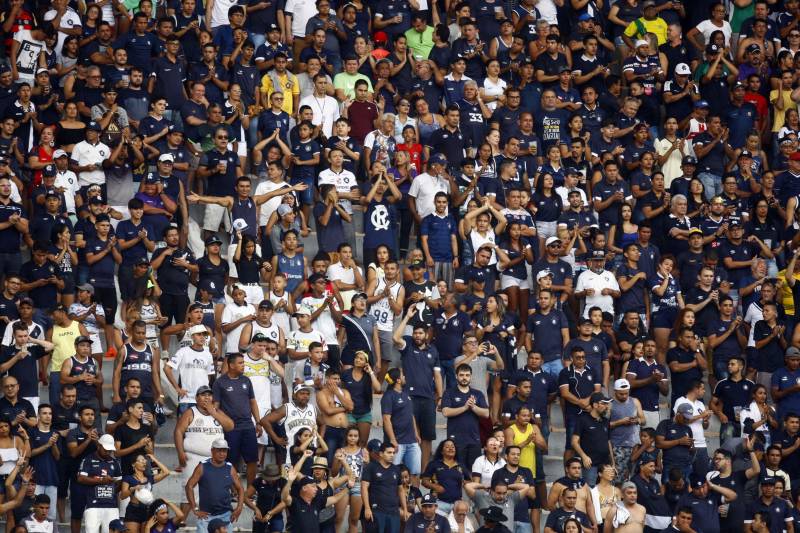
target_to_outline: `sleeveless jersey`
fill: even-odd
[[[250,197],[245,200],[241,200],[237,197],[234,201],[230,211],[231,222],[237,219],[242,219],[247,223],[247,227],[242,232],[243,234],[251,237],[257,239],[258,224],[256,204]],[[236,235],[236,231],[231,223],[231,245],[237,243],[238,239]]]
[[[262,326],[256,321],[252,322],[252,333],[253,337],[256,333],[260,333],[264,335],[268,338],[278,343],[280,339],[280,326],[273,320],[269,326]]]
[[[250,378],[253,386],[253,390],[261,413],[265,413],[273,407],[279,407],[282,403],[282,389],[281,391],[282,378],[271,370],[269,361],[265,358],[258,360],[252,359],[248,353],[244,357],[244,375]],[[277,394],[275,392],[277,384]]]
[[[222,426],[210,415],[203,415],[195,405],[192,408],[193,415],[193,419],[186,429],[183,444],[186,452],[205,457],[209,457],[211,453],[211,446],[214,440],[220,438],[224,438],[224,432]]]
[[[231,494],[231,489],[233,485],[231,472],[232,464],[226,461],[220,466],[215,466],[210,458],[201,463],[202,467],[202,474],[199,481],[199,508],[207,512],[212,515],[217,515],[230,512]]]
[[[293,445],[295,436],[301,429],[306,428],[313,430],[317,424],[317,411],[315,406],[310,402],[305,409],[298,408],[293,402],[289,402],[284,405],[286,405],[286,415],[281,422],[284,426],[287,438],[289,448]],[[287,463],[290,459],[290,453],[287,453]]]
[[[286,289],[289,293],[293,293],[296,288],[304,279],[304,263],[302,254],[297,254],[293,257],[288,257],[282,253],[278,254],[277,269],[279,273],[285,274],[287,278],[287,285]]]
[[[126,343],[124,346],[126,354],[121,366],[121,374],[120,387],[124,387],[128,380],[132,378],[138,379],[141,385],[141,397],[148,399],[153,399],[152,380],[152,371],[153,355],[152,350],[149,344],[145,343],[145,348],[141,350],[137,350],[131,343]]]
[[[97,376],[98,374],[96,362],[91,356],[87,358],[87,362],[80,362],[75,356],[71,356],[72,366],[70,373],[71,378],[72,377],[87,373]],[[78,404],[92,400],[96,398],[95,390],[95,385],[89,385],[82,381],[75,383]]]
[[[394,328],[394,321],[395,317],[394,313],[389,305],[388,298],[382,298],[370,306],[370,314],[376,319],[376,326],[378,330],[391,332]],[[377,293],[382,292],[386,286],[386,279],[379,276],[375,291]],[[399,291],[402,286],[399,282],[396,282],[389,288],[393,298],[396,299]]]
[[[291,331],[289,314],[287,313],[285,309],[279,310],[276,309],[273,314],[272,319],[273,324],[277,324],[282,330],[284,334],[284,338]],[[270,289],[268,297],[273,306],[277,305],[279,301],[283,300],[288,302],[289,296],[288,290],[284,290],[283,295],[277,295]]]

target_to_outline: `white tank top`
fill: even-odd
[[[286,415],[281,422],[284,426],[287,438],[289,448],[293,445],[295,436],[301,429],[307,428],[313,431],[317,424],[317,411],[315,406],[310,401],[305,409],[301,409],[292,402],[286,404]],[[290,453],[287,453],[287,463],[290,459]]]
[[[472,249],[476,252],[482,246],[486,244],[496,244],[496,239],[493,229],[488,230],[486,236],[481,236],[479,232],[475,229],[470,230],[470,240],[472,245]],[[492,255],[488,265],[493,265],[497,263],[496,251],[492,250]]]
[[[273,324],[277,324],[283,331],[285,336],[291,331],[290,322],[290,318],[287,312],[283,310],[277,310],[273,313],[272,320]],[[281,300],[288,302],[289,296],[288,291],[284,290],[284,294],[281,296],[276,295],[271,289],[268,296],[271,303],[275,306]]]
[[[395,315],[390,306],[387,298],[382,298],[370,306],[370,314],[375,318],[377,329],[381,331],[393,331]],[[377,293],[382,292],[386,286],[386,279],[379,276],[375,291]],[[395,300],[402,285],[396,281],[390,288],[390,292]]]
[[[186,452],[205,457],[210,457],[211,453],[211,446],[214,440],[220,438],[224,438],[224,432],[222,427],[216,419],[210,415],[203,415],[196,406],[192,406],[193,419],[186,429],[184,436],[184,448]]]
[[[257,360],[252,358],[249,354],[245,354],[244,359],[244,375],[248,377],[252,382],[254,394],[261,411],[265,412],[273,407],[279,407],[282,403],[281,378],[271,370],[269,361],[265,358]]]
[[[252,321],[252,332],[251,339],[256,333],[260,333],[277,343],[279,343],[280,337],[280,327],[274,319],[268,327],[259,325],[257,321]]]

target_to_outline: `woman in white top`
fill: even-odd
[[[3,480],[10,474],[17,465],[19,460],[30,456],[30,450],[28,445],[23,439],[11,434],[11,425],[9,419],[4,416],[0,420],[0,479]]]
[[[255,319],[256,310],[254,306],[246,301],[247,294],[241,287],[235,286],[231,292],[232,303],[227,303],[224,308],[222,315],[222,330],[227,336],[225,344],[225,353],[239,353],[239,339],[243,328],[246,323]]]
[[[417,120],[409,115],[410,109],[410,103],[408,99],[402,98],[398,103],[396,107],[396,111],[394,129],[394,136],[397,143],[404,143],[402,132],[406,126],[412,126],[417,129]],[[415,138],[419,139],[419,133],[417,130]]]
[[[471,475],[472,481],[481,483],[484,486],[491,486],[492,479],[494,472],[502,468],[506,465],[506,461],[500,455],[500,445],[497,439],[493,437],[489,437],[486,442],[484,449],[484,454],[475,459],[471,467]]]
[[[486,244],[496,244],[496,235],[503,232],[507,224],[506,218],[493,206],[486,196],[483,206],[472,211],[468,211],[464,216],[465,222],[470,224],[474,222],[474,226],[469,233],[470,242],[474,251],[476,251]],[[493,265],[497,263],[497,256],[493,249],[489,265]],[[492,214],[498,222],[493,229],[491,225],[491,220]]]
[[[504,92],[507,85],[505,81],[499,77],[500,73],[500,62],[496,59],[491,59],[487,65],[486,72],[486,77],[483,82],[483,86],[480,90],[480,94],[482,99],[489,109],[493,111],[497,108],[498,103],[505,104],[505,97]]]
[[[358,291],[362,291],[366,284],[361,267],[357,265],[353,257],[352,246],[347,243],[343,243],[338,246],[339,261],[330,265],[327,270],[327,277],[339,291],[344,302],[343,311],[349,311],[351,306],[351,300],[354,294]]]
[[[744,429],[748,420],[752,421],[752,429],[758,432],[765,437],[765,448],[771,445],[771,431],[778,429],[779,426],[776,417],[775,409],[767,403],[768,394],[766,387],[762,384],[758,384],[753,388],[752,397],[752,401],[749,406],[741,411],[739,418],[742,428],[742,434],[745,434]]]
[[[672,117],[668,117],[664,124],[664,136],[656,140],[654,144],[657,155],[657,161],[664,176],[665,188],[668,190],[673,179],[677,178],[683,175],[681,167],[682,159],[688,151],[688,147],[685,141],[677,136],[678,126],[677,118]]]
[[[704,43],[711,43],[711,36],[713,32],[718,30],[723,32],[725,47],[729,47],[731,42],[732,29],[728,21],[725,20],[726,12],[724,5],[722,3],[712,4],[710,11],[710,17],[688,31],[687,38],[698,50],[705,50]],[[702,34],[703,38],[703,43],[698,40],[698,34]]]

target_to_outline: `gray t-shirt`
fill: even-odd
[[[226,373],[215,380],[213,387],[213,395],[215,402],[219,402],[219,408],[235,422],[234,430],[251,429],[254,427],[251,414],[250,400],[255,398],[252,384],[249,377],[242,375],[237,378],[230,378]]]
[[[476,492],[473,499],[478,510],[480,510],[494,506],[501,508],[505,516],[505,520],[503,523],[510,531],[514,531],[514,509],[516,504],[522,500],[522,494],[518,491],[509,492],[509,495],[503,503],[499,503],[494,500],[488,490],[482,490]],[[481,516],[480,521],[483,526],[483,519]]]

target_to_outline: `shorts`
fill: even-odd
[[[537,232],[538,237],[545,240],[550,237],[556,236],[557,225],[557,221],[536,221],[535,224]]]
[[[662,310],[652,313],[651,317],[652,323],[651,328],[664,328],[669,329],[673,328],[677,317],[677,310],[669,307],[668,309]]]
[[[237,149],[236,151],[238,156],[241,157],[247,157],[248,153],[247,142],[243,140],[239,140],[241,141],[236,141],[236,145]]]
[[[62,274],[62,279],[64,283],[64,288],[59,292],[63,295],[74,295],[76,290],[76,286],[74,273],[71,272],[66,274]]]
[[[119,512],[116,507],[110,508],[104,508],[92,507],[85,510],[83,514],[84,530],[87,533],[93,533],[108,532],[108,526],[110,522],[119,518]]]
[[[378,331],[381,350],[381,357],[382,361],[386,362],[388,366],[385,367],[388,369],[400,367],[401,361],[399,352],[394,345],[392,337],[393,333],[392,331],[379,330]]]
[[[87,487],[82,485],[77,482],[75,477],[71,477],[70,482],[70,494],[69,498],[70,502],[70,508],[71,520],[82,520],[83,518],[86,505]]]
[[[187,463],[182,474],[182,485],[183,487],[187,486],[188,482],[196,467],[199,463],[209,458],[208,456],[203,456],[187,452],[186,454]],[[185,490],[181,490],[181,503],[188,503]],[[198,501],[199,494],[197,485],[194,489],[195,497],[195,501]]]
[[[142,504],[128,504],[125,512],[124,521],[128,522],[145,523],[148,519],[148,507]]]
[[[220,224],[224,223],[225,231],[230,231],[231,225],[230,217],[227,214],[227,209],[222,206],[214,204],[207,204],[205,208],[202,228],[208,231],[215,232],[219,230]]]
[[[89,335],[92,342],[91,353],[94,354],[101,354],[104,352],[100,338],[98,333],[94,333]]]
[[[522,279],[517,278],[509,275],[501,274],[500,280],[501,282],[501,290],[504,290],[510,287],[517,287],[521,290],[530,290],[530,283],[528,278]]]
[[[236,429],[225,433],[225,438],[229,446],[229,451],[227,460],[236,466],[240,458],[246,463],[252,463],[257,461],[258,457],[257,439],[255,427],[236,430]]]
[[[301,183],[308,185],[308,187],[306,190],[297,192],[295,193],[298,197],[300,203],[303,205],[314,206],[314,187],[313,178],[296,178],[292,177],[290,181],[290,185],[295,185]]]
[[[371,410],[367,412],[362,414],[357,415],[353,414],[348,414],[347,416],[348,424],[369,423],[371,424],[372,420],[372,415]]]
[[[419,433],[422,440],[432,441],[436,439],[436,407],[433,398],[420,397],[412,396],[413,411]]]

